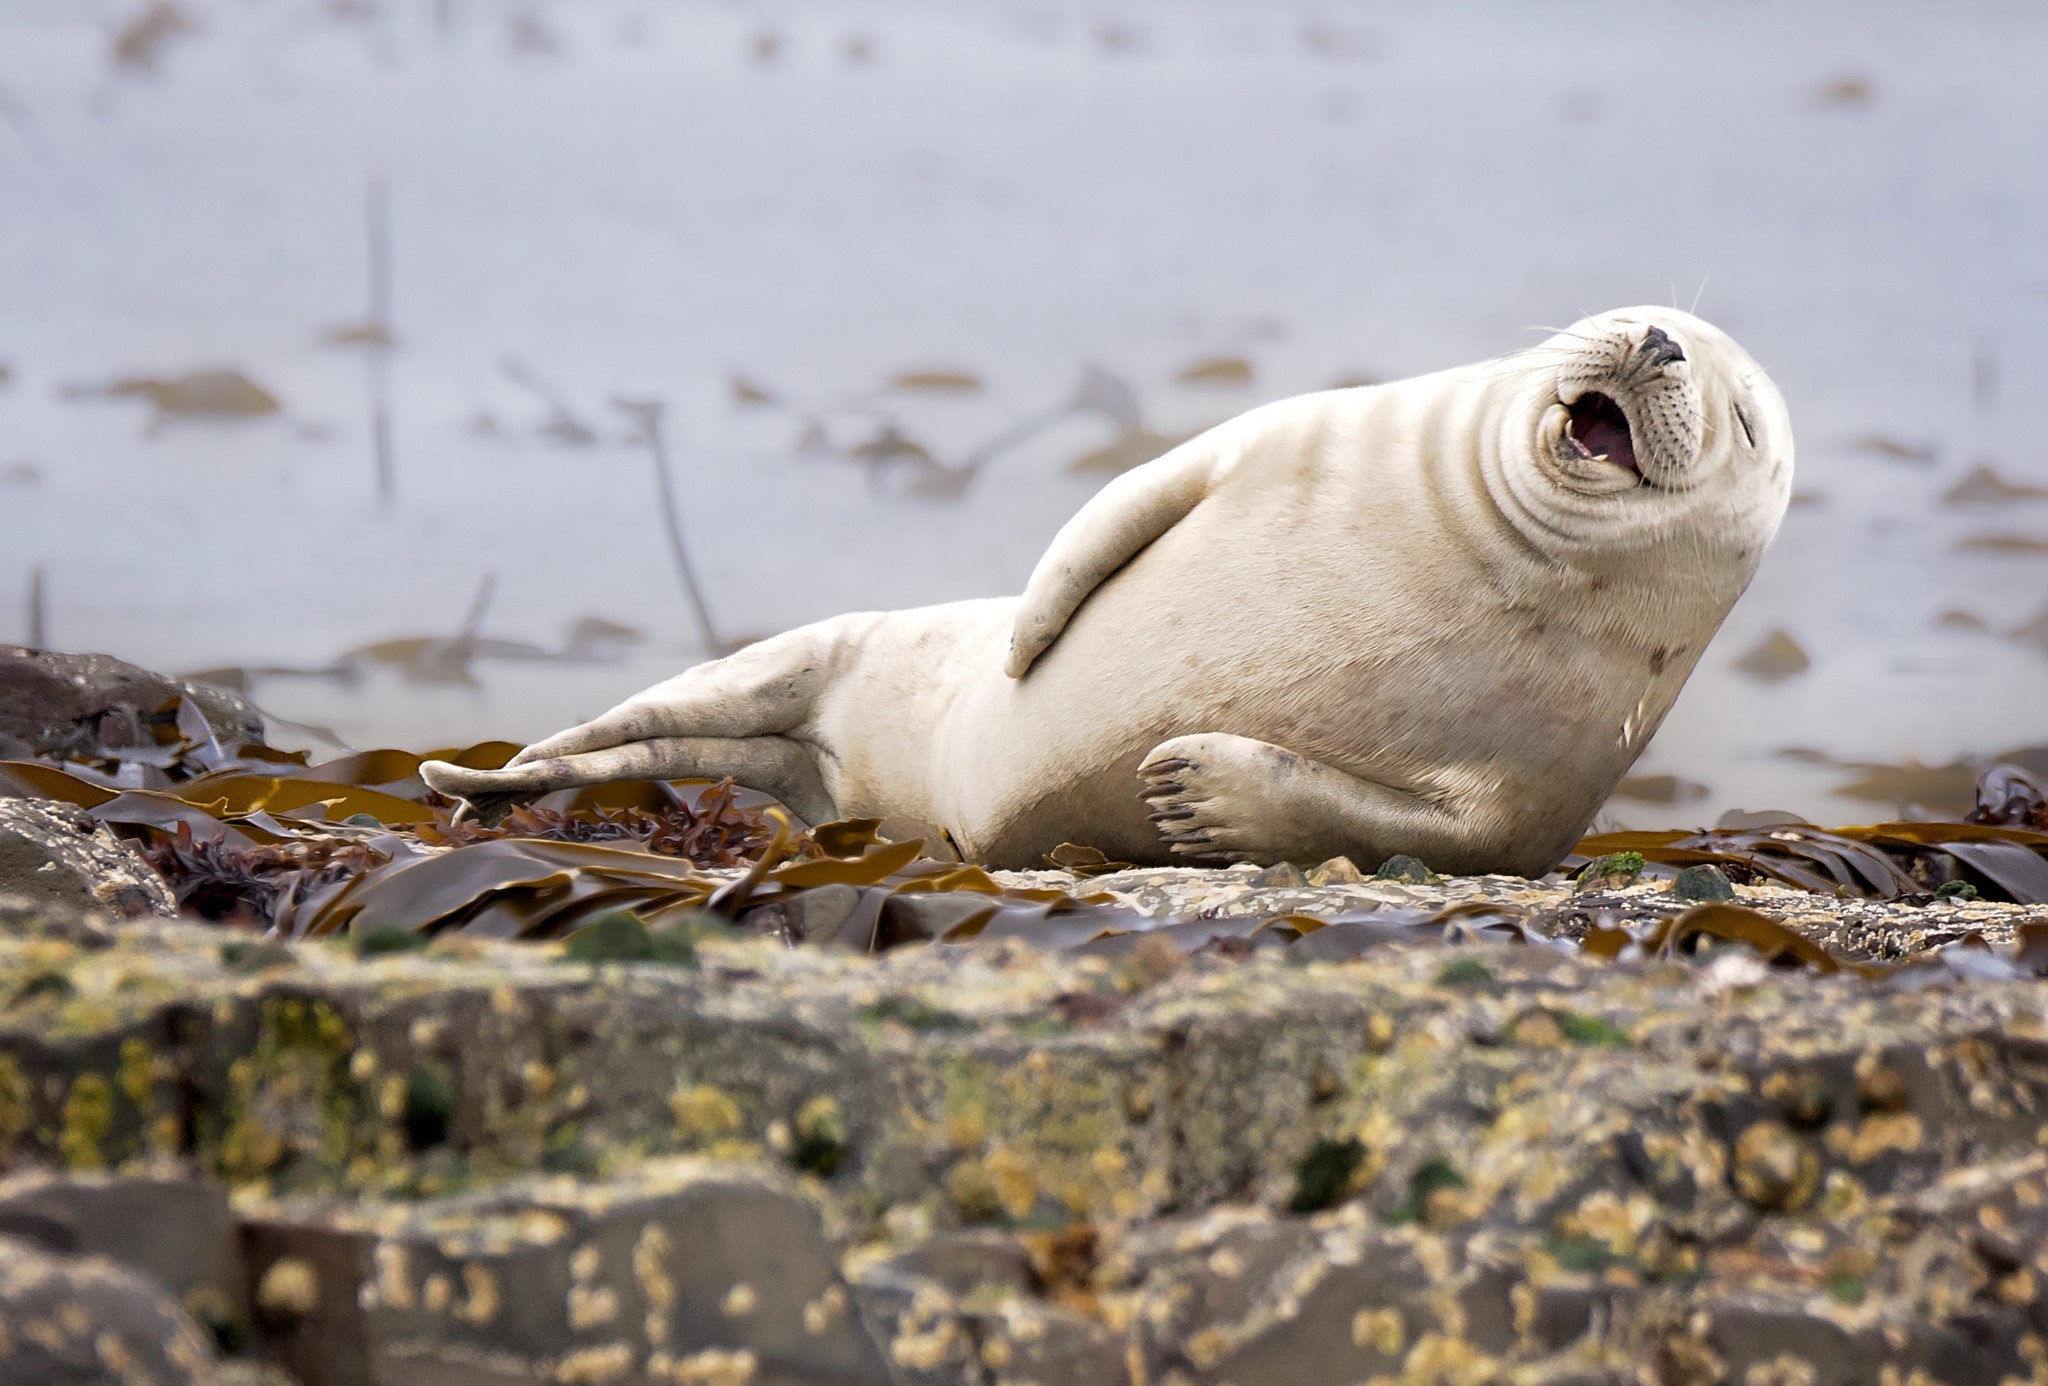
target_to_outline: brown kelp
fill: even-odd
[[[224,745],[193,701],[177,699],[140,720],[139,744],[113,744],[87,726],[41,758],[0,762],[0,792],[64,802],[137,844],[192,916],[288,938],[463,935],[542,940],[566,938],[603,919],[612,930],[726,927],[787,942],[876,952],[912,944],[983,944],[1009,939],[1127,959],[1143,947],[1235,957],[1280,947],[1305,960],[1346,958],[1392,942],[1497,940],[1582,950],[1598,957],[1670,958],[1734,946],[1771,965],[1882,973],[1874,964],[1836,957],[1806,936],[1735,900],[1729,883],[1770,883],[1839,898],[1924,903],[1961,896],[2048,903],[2048,797],[2026,769],[2001,764],[1982,772],[1971,822],[1897,822],[1826,830],[1782,815],[1711,831],[1621,832],[1587,837],[1559,871],[1580,880],[1568,911],[1474,901],[1448,908],[1346,907],[1221,918],[1159,919],[1098,882],[1130,889],[1147,873],[1073,843],[1051,854],[1061,884],[1035,884],[952,860],[935,832],[862,819],[806,827],[769,798],[724,781],[624,782],[556,792],[518,806],[490,825],[462,820],[418,778],[419,754],[373,749],[322,761],[256,744]],[[1974,975],[2033,975],[2048,965],[2048,923],[2021,923],[2010,957],[1968,941],[1932,956],[1940,966]],[[1247,883],[1276,891],[1366,880],[1349,862],[1266,871]],[[505,763],[517,747],[493,742],[428,754],[485,769]],[[1716,889],[1671,889],[1613,908],[1633,884],[1676,879],[1689,869]],[[1393,883],[1430,880],[1421,869],[1383,874]]]

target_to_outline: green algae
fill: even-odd
[[[132,1036],[121,1042],[118,1074],[118,1084],[122,1093],[138,1108],[148,1108],[154,1087],[154,1057],[149,1043],[138,1036]]]
[[[849,1152],[850,1131],[847,1116],[841,1104],[829,1095],[809,1099],[798,1111],[794,1124],[797,1143],[793,1155],[794,1163],[800,1168],[823,1177],[830,1177],[842,1167]]]
[[[1397,854],[1386,859],[1375,872],[1374,879],[1382,881],[1396,881],[1424,886],[1437,878],[1420,859],[1407,854]]]
[[[63,1106],[58,1148],[67,1168],[76,1171],[96,1171],[106,1169],[108,1164],[104,1144],[114,1120],[114,1090],[106,1077],[88,1072],[75,1079]]]
[[[1317,1140],[1295,1165],[1296,1187],[1288,1205],[1290,1211],[1299,1214],[1312,1213],[1335,1205],[1344,1197],[1354,1176],[1365,1161],[1366,1151],[1362,1142],[1354,1138],[1337,1141],[1325,1138]]]
[[[202,1153],[214,1169],[234,1183],[282,1176],[295,1186],[323,1188],[374,1178],[380,1150],[376,1126],[367,1119],[376,1109],[349,1071],[358,1044],[348,1023],[332,1005],[320,1000],[272,996],[259,1005],[257,1041],[252,1051],[230,1063],[222,1123],[217,1132],[202,1133]]]
[[[1604,886],[1624,887],[1636,883],[1647,865],[1642,852],[1624,851],[1606,855],[1587,863],[1574,878],[1575,887],[1582,891]]]
[[[0,1156],[12,1157],[17,1140],[28,1130],[32,1120],[31,1090],[28,1078],[12,1055],[0,1053]]]
[[[1411,1177],[1407,1197],[1388,1215],[1387,1222],[1397,1225],[1423,1222],[1427,1215],[1429,1198],[1434,1193],[1465,1188],[1468,1182],[1450,1161],[1440,1156],[1433,1156],[1423,1161]]]
[[[860,1009],[859,1016],[864,1023],[879,1025],[886,1022],[898,1023],[916,1031],[957,1030],[971,1028],[971,1022],[964,1016],[933,1006],[917,997],[888,997]]]
[[[1633,1041],[1628,1031],[1602,1018],[1584,1015],[1561,1009],[1554,1009],[1550,1013],[1564,1036],[1574,1044],[1620,1048],[1631,1047]]]
[[[1449,988],[1493,985],[1497,980],[1497,974],[1482,960],[1467,957],[1454,960],[1439,970],[1434,980],[1435,985]]]
[[[455,1078],[444,1064],[422,1063],[413,1066],[406,1075],[403,1104],[402,1121],[408,1145],[416,1152],[439,1146],[448,1140],[458,1096]]]

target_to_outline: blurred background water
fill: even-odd
[[[1048,537],[1114,471],[1258,402],[1354,379],[1392,379],[1511,350],[1590,309],[1694,301],[1768,367],[1790,401],[1799,440],[1799,494],[1778,542],[1606,821],[1676,826],[1767,805],[1843,822],[1953,805],[1969,775],[1948,767],[2048,736],[2048,10],[2028,0],[1686,6],[1654,0],[1404,5],[1276,0],[760,0],[0,0],[0,639],[104,651],[168,671],[234,670],[267,711],[355,744],[435,745],[551,732],[707,654],[668,542],[647,421],[655,403],[686,548],[719,642],[840,612],[1018,591]]]

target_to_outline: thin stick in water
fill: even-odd
[[[366,196],[366,222],[368,257],[367,301],[366,323],[384,330],[386,342],[390,341],[391,303],[391,259],[388,190],[387,180],[382,173],[375,173],[369,181]]]
[[[369,366],[372,403],[372,437],[379,502],[388,506],[395,496],[395,466],[390,412],[388,351],[394,340],[391,329],[391,255],[387,183],[380,173],[371,177],[366,194],[366,221],[368,256],[368,311],[366,321],[371,354]]]
[[[670,549],[685,596],[695,614],[707,648],[716,656],[727,652],[727,647],[718,635],[701,587],[691,565],[683,532],[662,429],[663,403],[658,400],[635,401],[614,397],[613,406],[634,419],[650,450]]]
[[[1980,413],[1989,413],[1997,403],[1999,392],[1999,375],[1997,354],[1990,340],[1980,340],[1976,346],[1973,362],[1973,392],[1975,405]]]
[[[32,649],[47,649],[47,600],[45,570],[43,566],[37,565],[30,570],[27,598],[27,646]]]

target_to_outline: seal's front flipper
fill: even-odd
[[[774,796],[809,823],[828,822],[840,817],[811,754],[800,743],[780,735],[739,738],[661,737],[590,751],[537,759],[495,770],[476,770],[436,761],[423,762],[419,772],[428,785],[440,793],[467,801],[479,818],[492,808],[553,791],[625,779],[733,778],[742,785]]]
[[[1032,573],[1017,610],[1005,671],[1019,679],[1056,639],[1087,596],[1138,553],[1181,520],[1207,495],[1223,467],[1223,447],[1215,430],[1111,481],[1061,529]]]
[[[1270,743],[1221,732],[1174,737],[1154,748],[1139,771],[1151,817],[1172,854],[1200,860],[1314,863],[1345,854],[1367,867],[1398,853],[1410,854],[1441,870],[1459,871],[1482,859],[1497,860],[1502,851],[1486,839],[1486,826],[1417,795],[1360,778]]]

